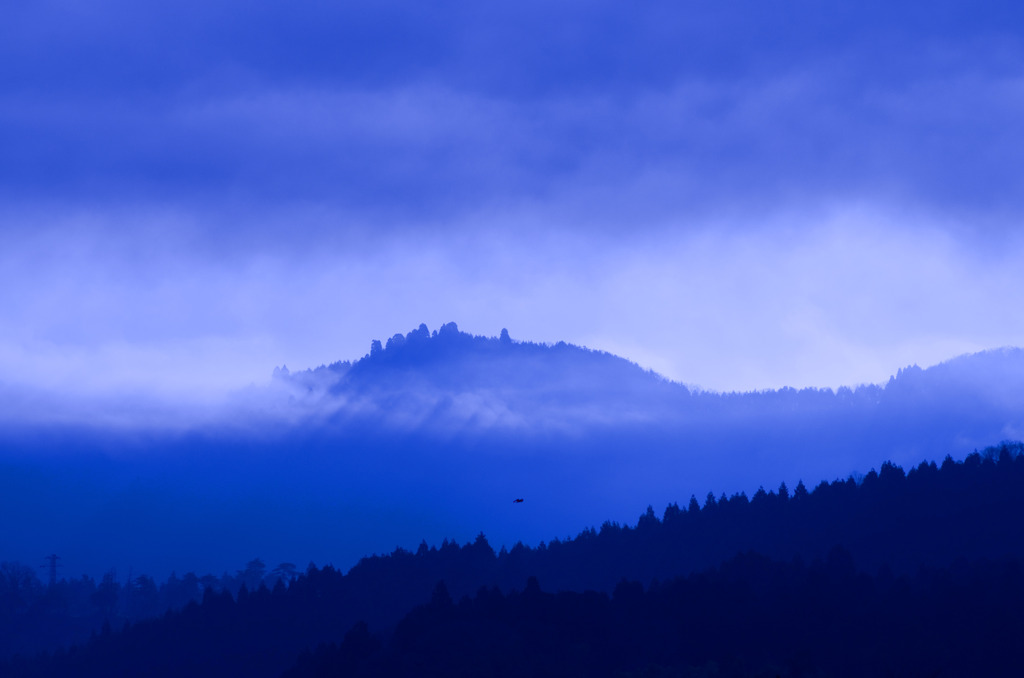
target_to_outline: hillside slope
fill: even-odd
[[[605,647],[618,670],[641,669],[652,663],[691,665],[736,660],[826,670],[825,675],[906,675],[906,669],[927,658],[926,666],[966,667],[984,647],[989,675],[1011,675],[1016,649],[1004,641],[1024,628],[1018,603],[1024,590],[1024,543],[1019,538],[1024,512],[1024,447],[1018,444],[992,448],[961,463],[923,464],[907,473],[892,464],[854,480],[768,492],[669,506],[660,519],[650,510],[634,525],[605,524],[568,540],[495,552],[483,535],[462,546],[452,542],[365,559],[346,574],[329,567],[311,567],[288,586],[281,583],[253,591],[207,591],[201,604],[97,638],[80,650],[48,661],[20,662],[0,668],[13,676],[224,675],[274,676],[320,642],[336,642],[359,621],[370,625],[339,647],[308,658],[294,675],[347,675],[346,669],[372,675],[410,675],[408,663],[425,665],[438,675],[458,675],[459,657],[451,638],[476,638],[461,656],[475,658],[463,668],[513,659],[542,664],[546,658],[569,661],[579,643]],[[565,620],[570,626],[536,646],[522,614]],[[847,665],[837,651],[851,641],[873,649]],[[583,595],[542,597],[533,576],[549,591],[573,591]],[[525,600],[547,601],[529,611],[519,607]],[[409,610],[434,598],[429,609]],[[678,643],[706,636],[708,642]]]

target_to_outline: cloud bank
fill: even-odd
[[[941,2],[922,13],[916,3],[651,3],[647,5],[500,3],[477,9],[446,2],[427,11],[400,3],[295,4],[286,10],[225,1],[145,8],[113,0],[80,7],[52,1],[19,8],[0,29],[0,111],[0,306],[0,382],[76,399],[148,397],[201,404],[251,382],[262,383],[276,364],[304,367],[363,356],[370,342],[423,321],[434,327],[453,319],[470,332],[493,335],[503,326],[529,340],[573,342],[622,354],[673,379],[718,390],[878,382],[909,363],[932,364],[960,353],[1024,342],[1018,320],[1020,241],[1024,61],[1018,5]]]

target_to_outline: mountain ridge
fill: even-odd
[[[713,396],[720,396],[815,391],[838,393],[874,387],[885,387],[896,382],[906,381],[919,372],[956,374],[972,364],[983,363],[990,366],[998,361],[1001,369],[1009,362],[1019,367],[1020,375],[1024,379],[1024,347],[1004,346],[959,354],[925,367],[913,362],[900,368],[886,380],[834,386],[809,386],[797,387],[786,385],[774,388],[744,390],[727,390],[711,389],[667,377],[628,358],[606,351],[566,342],[546,343],[511,339],[507,329],[502,329],[499,336],[475,335],[461,331],[455,322],[448,322],[431,333],[425,323],[405,334],[397,333],[384,342],[372,339],[370,352],[353,360],[342,360],[290,372],[286,366],[274,367],[271,378],[297,381],[310,386],[320,378],[339,379],[352,372],[362,377],[375,373],[375,368],[385,367],[397,371],[437,365],[446,359],[457,361],[483,357],[508,358],[509,354],[501,355],[497,349],[517,349],[520,356],[526,353],[585,356],[620,363],[622,368],[679,387],[689,393]],[[425,358],[423,364],[417,365],[414,358]]]
[[[831,387],[786,387],[749,391],[714,391],[687,386],[614,354],[562,342],[547,344],[512,340],[505,329],[498,338],[473,335],[459,331],[456,323],[447,323],[431,334],[425,324],[405,335],[396,334],[384,344],[375,339],[368,354],[353,362],[343,361],[295,372],[275,367],[274,381],[288,389],[289,396],[301,402],[335,405],[331,415],[335,421],[345,420],[346,407],[362,411],[413,413],[414,426],[449,418],[464,425],[472,423],[474,399],[454,401],[471,394],[482,408],[506,413],[507,419],[492,417],[494,424],[545,426],[544,412],[558,412],[562,422],[599,426],[603,423],[678,421],[709,412],[725,416],[786,416],[794,411],[841,411],[859,407],[902,410],[922,404],[945,411],[963,409],[965,399],[1007,412],[1024,408],[1024,349],[1004,347],[954,357],[925,369],[915,364],[901,368],[884,383]],[[1013,437],[1018,428],[1012,427],[1000,438]],[[388,424],[402,425],[393,418]]]

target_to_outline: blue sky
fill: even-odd
[[[927,365],[967,351],[1024,343],[1021,218],[1024,213],[1024,12],[1016,3],[767,2],[410,3],[40,2],[9,8],[0,29],[0,378],[5,393],[25,389],[92,397],[150,396],[200,404],[230,388],[267,379],[275,364],[298,368],[364,355],[371,339],[454,320],[466,331],[541,341],[568,341],[618,353],[680,381],[722,390],[878,382],[910,362]]]

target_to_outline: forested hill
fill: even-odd
[[[701,439],[722,429],[755,428],[773,438],[781,434],[793,441],[792,422],[803,431],[831,432],[895,451],[954,443],[980,448],[994,440],[1024,435],[1024,349],[1006,348],[961,356],[925,369],[913,365],[900,370],[885,383],[825,388],[785,388],[743,393],[719,393],[675,383],[618,356],[561,342],[551,345],[513,340],[505,329],[499,337],[474,336],[460,331],[452,322],[431,333],[424,324],[405,335],[396,334],[384,343],[372,341],[370,353],[355,362],[340,362],[298,372],[275,369],[275,383],[284,389],[296,411],[314,412],[336,423],[367,423],[442,433],[516,430],[520,434],[548,430],[578,433],[632,425],[653,426],[666,435]]]
[[[952,571],[922,571],[911,577],[858,574],[848,553],[837,547],[824,561],[784,563],[745,553],[705,572],[645,586],[623,580],[612,593],[544,592],[536,579],[530,578],[520,593],[483,588],[455,603],[441,583],[428,603],[407,613],[389,638],[374,637],[362,623],[351,627],[341,643],[326,644],[304,655],[283,678],[443,676],[447,677],[500,676],[625,678],[874,678],[878,676],[977,676],[1013,678],[1020,675],[1019,634],[1023,630],[1024,576],[1020,561],[970,563]]]
[[[446,426],[470,424],[482,428],[511,428],[613,425],[634,419],[653,420],[678,404],[678,399],[689,397],[689,390],[621,357],[561,342],[551,345],[512,340],[505,329],[498,338],[475,336],[459,331],[455,323],[449,323],[431,333],[424,324],[405,335],[396,334],[384,343],[372,341],[370,353],[353,363],[339,362],[300,372],[274,371],[277,383],[291,387],[288,393],[309,407],[322,406],[337,422],[380,420],[391,426],[442,428]]]
[[[984,624],[970,631],[990,645],[1024,630],[1018,599],[1024,590],[1021,525],[1024,520],[1024,445],[1006,444],[956,462],[924,463],[906,472],[891,463],[860,478],[745,495],[691,500],[686,506],[669,505],[660,516],[649,509],[633,527],[608,523],[568,539],[495,552],[483,535],[462,546],[453,542],[364,559],[348,572],[313,567],[287,584],[270,582],[255,592],[207,590],[202,603],[120,631],[107,632],[80,649],[48,659],[15,663],[2,668],[11,676],[227,675],[276,676],[295,662],[303,649],[340,640],[358,622],[368,622],[368,631],[356,629],[343,646],[306,658],[293,675],[335,675],[315,671],[350,661],[352,672],[375,666],[369,658],[400,667],[413,651],[439,663],[436,675],[455,675],[450,652],[431,657],[423,627],[499,634],[512,629],[511,641],[480,637],[480,648],[497,641],[493,657],[505,657],[527,632],[517,625],[548,608],[549,620],[593,612],[595,625],[548,638],[544,651],[569,662],[577,644],[604,645],[603,634],[634,626],[652,608],[678,629],[730,630],[738,635],[737,644],[711,644],[688,655],[660,655],[677,646],[662,636],[644,651],[645,636],[610,648],[623,670],[655,662],[694,665],[750,654],[759,662],[790,662],[807,652],[807,675],[870,675],[908,665],[900,645],[865,620],[884,619],[913,628],[942,627],[940,635],[915,634],[911,642],[932,643],[964,630],[963,614],[984,614]],[[828,655],[815,643],[823,627],[878,648],[855,669],[814,674],[815,662]],[[767,652],[756,630],[773,628],[764,605],[778,605],[777,615],[805,630],[782,643],[785,657]],[[545,591],[594,591],[596,598],[534,597],[540,608],[520,608],[529,598],[505,598],[534,576]],[[411,608],[435,598],[438,580],[453,600],[476,596],[457,612],[420,610],[392,631]],[[32,606],[6,618],[5,623],[25,628]],[[727,562],[719,574],[690,576]],[[970,649],[948,661],[969,662]],[[632,595],[637,605],[620,607]],[[611,604],[601,595],[616,592]]]
[[[1010,347],[959,356],[926,369],[914,365],[901,369],[884,384],[853,384],[836,388],[786,388],[749,392],[714,392],[673,382],[618,355],[561,342],[552,345],[512,339],[505,328],[497,338],[462,333],[453,321],[431,332],[425,324],[405,335],[396,334],[385,342],[372,340],[369,354],[353,362],[345,360],[296,372],[283,367],[274,369],[275,379],[294,388],[294,394],[346,396],[351,394],[414,391],[421,388],[450,393],[492,390],[513,399],[518,394],[555,402],[560,397],[600,402],[606,398],[642,398],[645,404],[660,402],[657,412],[689,406],[703,410],[720,408],[746,410],[767,404],[841,406],[855,403],[875,405],[909,405],[917,398],[933,405],[959,397],[970,400],[976,405],[1024,405],[1024,350]]]

